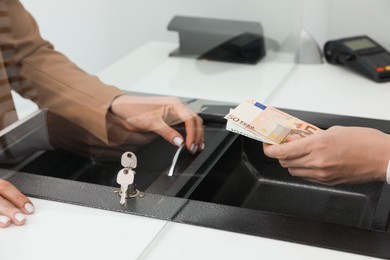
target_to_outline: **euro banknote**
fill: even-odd
[[[273,107],[264,105],[257,101],[250,98],[230,111],[225,117],[227,121],[226,129],[233,132],[243,135],[256,140],[272,144],[278,144],[287,142],[313,134],[322,130],[318,127],[297,118]]]

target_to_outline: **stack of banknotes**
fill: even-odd
[[[313,134],[322,130],[319,128],[281,111],[273,107],[264,105],[254,100],[249,99],[239,105],[235,109],[231,109],[229,113],[225,117],[227,121],[226,129],[230,131],[265,143],[274,144],[278,144],[287,142]]]

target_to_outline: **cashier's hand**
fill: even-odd
[[[111,106],[111,111],[117,116],[127,121],[126,128],[132,132],[154,132],[161,136],[169,142],[179,147],[185,141],[187,149],[191,152],[195,153],[204,149],[204,136],[203,123],[202,119],[191,110],[177,98],[173,97],[145,97],[122,95],[115,99]],[[186,133],[186,139],[177,131],[171,127],[173,125],[184,122]]]
[[[9,182],[0,178],[0,229],[8,226],[11,224],[18,225],[23,225],[26,221],[26,215],[32,214],[34,211],[34,207],[30,200],[24,195],[14,186]]]
[[[267,156],[278,159],[281,165],[289,170],[291,175],[301,177],[309,181],[320,183],[327,185],[335,185],[344,183],[353,184],[363,183],[375,181],[385,181],[387,166],[390,159],[390,136],[380,131],[370,128],[334,126],[325,131],[300,139],[291,142],[278,145],[273,145],[263,144],[264,152]]]

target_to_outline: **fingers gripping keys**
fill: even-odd
[[[117,175],[117,183],[121,186],[119,191],[120,199],[120,204],[123,205],[126,203],[126,198],[133,197],[143,197],[144,195],[136,189],[135,188],[134,178],[135,172],[133,169],[136,168],[137,164],[137,159],[134,153],[130,152],[126,152],[122,155],[121,159],[121,163],[124,168],[119,171]]]

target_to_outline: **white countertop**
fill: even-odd
[[[308,111],[371,118],[389,120],[390,118],[389,104],[390,96],[390,82],[380,83],[376,83],[344,67],[324,63],[315,65],[299,65],[295,67],[283,86],[279,88],[267,100],[269,105],[280,107]]]
[[[25,225],[18,227],[13,225],[0,231],[0,260],[24,260],[39,259],[44,260],[54,259],[58,260],[81,259],[136,259],[166,224],[165,221],[102,210],[55,202],[31,198],[36,210],[34,214],[28,217]],[[123,258],[123,249],[126,253],[126,258]]]
[[[0,260],[25,260],[38,259],[45,260],[54,259],[58,260],[81,259],[172,259],[195,259],[298,259],[316,259],[320,260],[337,259],[372,259],[368,257],[325,249],[258,237],[182,224],[125,214],[32,198],[32,201],[36,207],[36,212],[29,217],[25,225],[20,227],[12,226],[0,230]]]
[[[36,207],[36,213],[28,218],[26,225],[22,227],[11,227],[0,230],[0,260],[49,259],[120,259],[124,250],[126,255],[125,259],[296,259],[373,259],[369,257],[281,241],[147,218],[37,199],[31,199]],[[199,66],[200,61],[176,58],[169,58],[167,54],[175,48],[173,44],[153,42],[143,46],[140,50],[130,54],[102,71],[99,75],[103,81],[129,91],[210,99],[238,103],[249,97],[256,97],[272,105],[287,108],[386,119],[390,118],[386,110],[390,94],[390,83],[377,84],[345,70],[326,64],[314,65],[299,65],[294,68],[288,63],[270,61],[270,67],[280,69],[276,73],[256,67],[244,70],[237,65],[210,62]],[[21,117],[35,107],[16,98]],[[262,72],[264,77],[259,81],[251,76]],[[243,77],[242,81],[236,82],[239,77]],[[269,80],[269,86],[263,86]]]
[[[188,260],[209,259],[243,259],[247,260],[270,259],[275,260],[286,259],[293,260],[314,259],[318,260],[341,259],[345,260],[352,259],[374,259],[374,258],[330,250],[287,242],[264,238],[200,227],[176,223],[169,223],[162,231],[152,245],[142,255],[141,259],[184,259]]]

